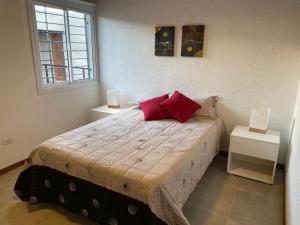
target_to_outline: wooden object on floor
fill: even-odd
[[[25,160],[23,160],[21,161],[16,163],[0,170],[0,175],[2,175],[21,166],[23,165]]]

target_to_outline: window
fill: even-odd
[[[36,52],[35,57],[38,86],[47,88],[78,83],[82,81],[95,80],[95,66],[93,28],[93,14],[90,12],[85,12],[58,6],[50,5],[45,3],[35,2],[33,3],[34,17],[33,15],[34,30],[33,34],[36,36],[33,39]]]

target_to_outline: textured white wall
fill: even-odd
[[[89,122],[89,109],[99,104],[99,88],[97,84],[84,88],[79,88],[51,94],[41,95],[37,95],[29,29],[26,15],[25,0],[0,0],[0,28],[1,32],[0,39],[0,137],[0,169],[26,158],[34,146],[53,136]],[[12,137],[15,143],[5,146],[1,145],[1,142]]]
[[[300,213],[299,215],[300,209],[300,178],[299,174],[300,168],[300,113],[300,81],[299,83],[298,94],[296,103],[295,107],[294,118],[294,127],[293,132],[291,137],[290,146],[287,156],[286,171],[286,220],[287,218],[286,225],[296,225],[300,224]]]
[[[191,96],[199,96],[218,95],[222,97],[218,110],[225,123],[227,133],[231,133],[235,124],[248,125],[251,107],[271,107],[270,128],[281,132],[281,141],[280,162],[284,162],[285,152],[287,148],[288,132],[290,126],[300,67],[300,1],[293,0],[178,0],[100,0],[98,6],[98,29],[99,57],[103,96],[107,88],[118,88],[122,93],[122,99],[123,103],[138,97],[146,97],[172,91],[177,89]],[[204,58],[188,58],[180,57],[181,26],[189,24],[206,24]],[[176,44],[174,57],[154,57],[154,29],[155,25],[176,25]]]

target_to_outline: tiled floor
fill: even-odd
[[[225,157],[218,156],[212,164],[189,198],[183,209],[185,214],[192,225],[273,225],[283,225],[283,210],[284,202],[283,195],[284,183],[283,170],[277,170],[274,184],[270,185],[240,177],[226,174],[226,168],[227,158]]]
[[[188,219],[192,225],[283,225],[283,195],[284,181],[282,170],[277,170],[274,185],[270,185],[235,176],[229,175],[226,172],[227,157],[217,156],[214,161],[188,200],[183,210]],[[75,215],[63,209],[49,204],[33,205],[27,205],[26,203],[19,201],[12,191],[14,183],[21,169],[17,169],[4,175],[0,176],[0,225],[65,225],[77,224],[88,225],[94,225],[98,224],[78,215]]]

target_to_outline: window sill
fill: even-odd
[[[93,87],[97,87],[99,84],[98,79],[94,79],[92,80],[80,81],[68,84],[56,84],[44,86],[40,85],[38,85],[37,91],[38,95],[50,94],[68,91],[71,90],[82,88]]]

